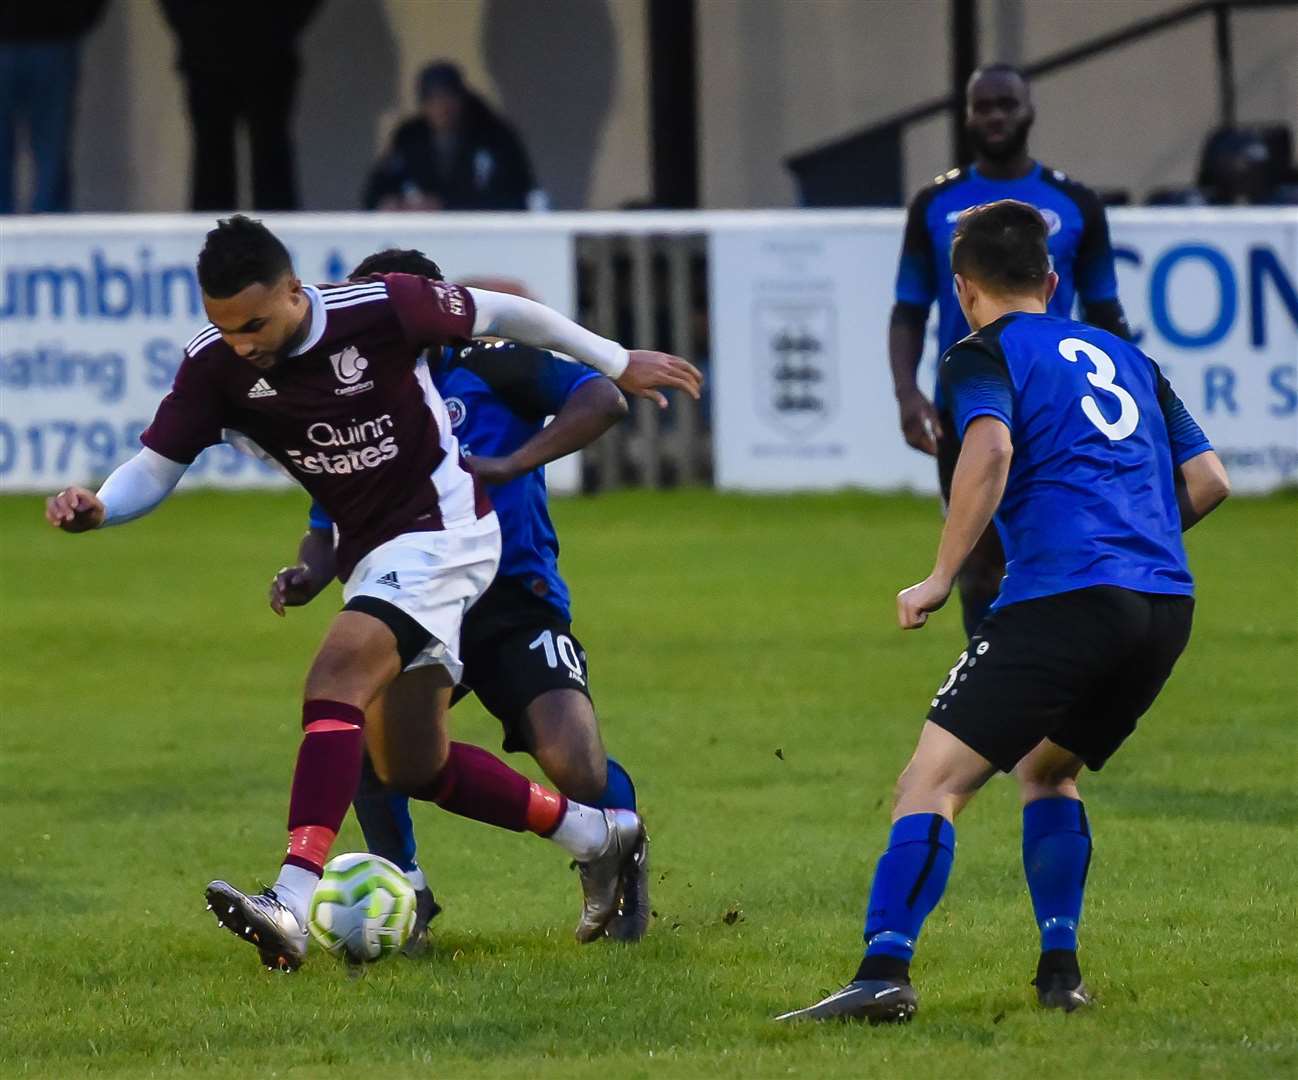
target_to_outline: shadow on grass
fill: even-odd
[[[1135,817],[1154,819],[1191,819],[1200,821],[1293,826],[1298,823],[1298,796],[1279,792],[1260,794],[1248,792],[1182,788],[1164,785],[1146,785],[1132,782],[1107,785],[1102,796],[1105,807]]]

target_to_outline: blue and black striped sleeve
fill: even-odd
[[[1157,396],[1167,429],[1174,468],[1194,457],[1213,449],[1212,444],[1174,390],[1159,366],[1151,359],[1155,374]]]
[[[1073,184],[1069,193],[1081,212],[1083,227],[1075,258],[1073,275],[1077,292],[1083,304],[1089,307],[1099,303],[1116,300],[1118,295],[1115,265],[1107,219],[1102,201],[1092,190],[1079,184]]]
[[[1013,383],[1004,358],[986,344],[975,339],[967,339],[949,348],[939,364],[939,377],[943,399],[956,422],[957,436],[962,439],[970,422],[979,416],[994,416],[1013,431],[1014,403]]]
[[[923,192],[914,199],[909,207],[896,279],[895,296],[897,304],[916,309],[926,316],[929,308],[937,296],[938,287],[932,238],[927,222],[927,210],[931,200]]]
[[[490,345],[476,345],[462,352],[457,364],[477,375],[515,414],[524,419],[538,422],[558,413],[571,394],[583,383],[603,376],[589,367],[560,359],[549,351],[513,342],[503,342]]]

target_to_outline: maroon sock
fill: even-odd
[[[304,736],[298,754],[291,791],[288,826],[290,838],[284,862],[320,875],[330,849],[359,785],[364,745],[363,731],[364,713],[357,706],[314,698],[305,702],[303,709]]]
[[[433,782],[424,790],[414,793],[414,797],[434,802],[449,812],[513,831],[529,830],[529,806],[533,798],[533,785],[526,777],[512,769],[488,751],[472,745],[452,741],[446,764]]]

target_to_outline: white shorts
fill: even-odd
[[[390,603],[412,618],[432,636],[426,647],[406,665],[406,669],[430,665],[444,666],[457,684],[464,668],[459,653],[462,621],[468,609],[486,590],[495,577],[502,549],[498,519],[494,512],[468,525],[453,530],[414,532],[401,535],[375,548],[360,561],[346,582],[343,592],[344,605],[359,596],[373,597]]]

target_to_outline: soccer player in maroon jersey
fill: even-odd
[[[464,463],[442,399],[415,361],[427,347],[466,341],[473,335],[503,336],[570,355],[611,376],[627,392],[661,399],[658,386],[699,394],[699,373],[685,361],[662,353],[625,350],[531,300],[400,274],[342,286],[303,286],[282,243],[262,224],[236,214],[209,233],[196,267],[210,324],[190,341],[173,387],[142,437],[143,450],[111,474],[97,494],[75,485],[47,500],[46,520],[68,533],[132,521],[160,504],[203,448],[233,437],[254,444],[290,472],[334,520],[339,532],[337,558],[345,605],[331,625],[307,675],[302,716],[304,731],[290,795],[288,849],[274,886],[255,896],[220,881],[209,883],[206,896],[221,925],[255,945],[266,965],[290,971],[304,959],[309,900],[358,784],[365,745],[389,786],[467,817],[552,838],[579,862],[584,895],[577,940],[596,940],[616,911],[619,883],[643,830],[633,812],[593,810],[531,782],[482,749],[449,741],[445,712],[462,663],[458,655],[462,615],[491,583],[500,555],[499,527],[489,502]]]

